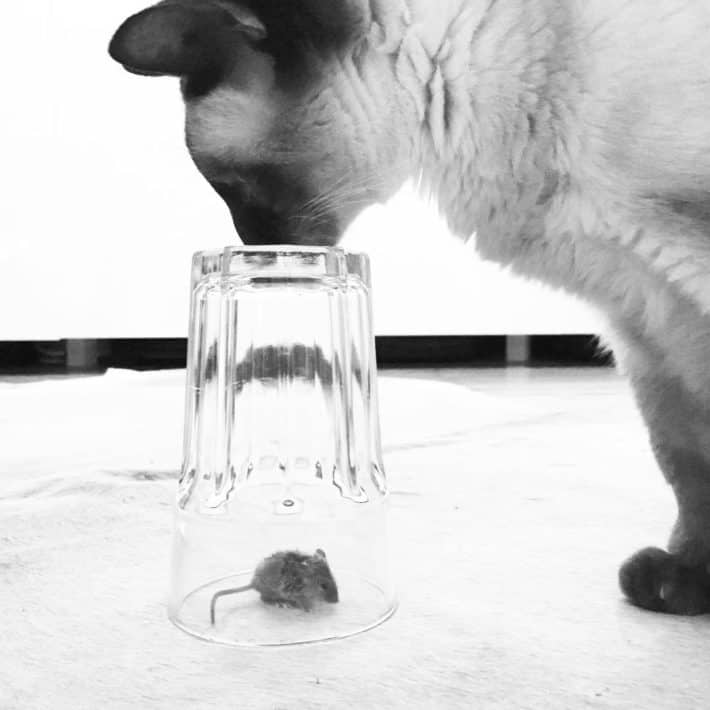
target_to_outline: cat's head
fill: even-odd
[[[246,243],[334,244],[362,207],[389,198],[413,170],[413,132],[407,122],[406,100],[395,81],[392,56],[376,47],[375,25],[369,0],[166,0],[129,18],[117,31],[108,50],[113,58],[133,73],[155,76],[179,76],[186,109],[186,142],[196,166],[228,205],[240,238]]]

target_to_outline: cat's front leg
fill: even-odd
[[[634,604],[650,610],[687,615],[710,613],[710,392],[705,396],[691,390],[688,380],[667,370],[673,359],[673,352],[628,335],[624,337],[626,354],[624,365],[631,379],[637,401],[649,430],[651,442],[656,458],[666,478],[673,488],[678,504],[678,518],[671,535],[667,551],[656,548],[646,548],[633,555],[620,568],[619,579],[622,590]]]

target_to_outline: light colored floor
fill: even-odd
[[[181,452],[184,373],[113,373],[97,378],[0,383],[0,580],[0,708],[171,708],[486,708],[562,710],[581,708],[704,710],[710,707],[710,617],[690,619],[656,615],[633,608],[621,599],[615,580],[619,563],[638,547],[664,543],[674,516],[673,499],[652,459],[643,427],[624,381],[608,370],[459,370],[383,371],[380,388],[385,464],[392,489],[391,524],[401,605],[394,618],[372,632],[337,644],[278,651],[242,651],[208,645],[184,635],[167,623],[164,606],[172,523],[170,513]]]

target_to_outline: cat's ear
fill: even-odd
[[[168,75],[181,77],[210,76],[213,81],[230,62],[238,48],[249,45],[272,56],[280,69],[287,71],[299,66],[299,60],[309,48],[328,52],[345,50],[370,34],[373,22],[369,0],[164,0],[159,3],[127,19],[116,32],[109,46],[110,56],[133,73],[156,76]]]
[[[270,2],[263,2],[265,13],[269,7],[270,12],[274,14],[272,24],[276,25],[279,16],[287,22],[286,29],[317,46],[324,43],[336,48],[341,47],[353,40],[361,38],[368,33],[372,22],[370,0],[301,0],[297,2],[286,0],[278,0]],[[271,23],[266,19],[267,27]]]
[[[267,30],[260,48],[273,56],[282,67],[303,56],[303,50],[314,49],[324,51],[346,50],[355,43],[369,34],[372,23],[370,0],[233,0],[254,14]]]
[[[218,69],[226,64],[230,53],[239,40],[261,40],[266,34],[266,29],[256,15],[241,6],[229,6],[208,0],[194,0],[190,3],[178,0],[167,0],[128,18],[116,32],[109,46],[109,55],[131,72],[145,75],[186,77]]]

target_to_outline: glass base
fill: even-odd
[[[344,639],[375,628],[393,615],[398,607],[396,600],[387,598],[385,591],[372,582],[345,570],[338,573],[343,582],[342,589],[347,590],[336,604],[319,603],[310,611],[281,607],[263,602],[255,589],[220,598],[216,607],[215,624],[210,623],[210,605],[213,595],[220,590],[249,586],[252,574],[247,571],[209,582],[189,593],[177,607],[169,609],[169,618],[177,627],[191,635],[206,641],[238,647],[270,647],[311,644]]]

